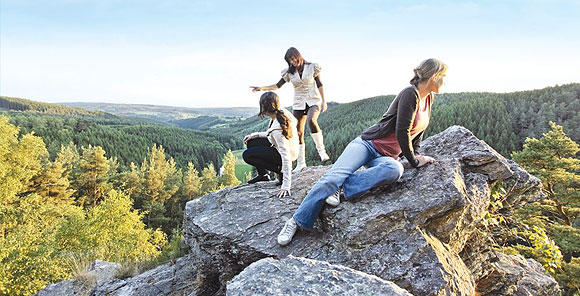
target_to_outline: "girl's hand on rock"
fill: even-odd
[[[277,196],[279,198],[280,198],[284,197],[289,196],[291,195],[289,190],[281,190]]]

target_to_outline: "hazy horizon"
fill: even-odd
[[[280,71],[286,67],[283,56],[288,47],[296,46],[308,61],[322,65],[322,79],[327,100],[344,103],[375,96],[395,94],[408,85],[414,67],[424,58],[437,57],[450,66],[443,92],[515,92],[580,82],[580,37],[580,8],[580,1],[415,1],[411,3],[395,1],[295,1],[292,6],[275,2],[257,1],[242,3],[235,1],[122,1],[56,0],[52,1],[0,0],[0,95],[52,103],[63,102],[95,102],[200,108],[256,107],[260,93],[251,93],[249,85],[274,85],[280,78]],[[288,84],[277,91],[286,107],[292,103],[293,88]]]
[[[181,106],[160,104],[131,103],[105,102],[103,101],[80,101],[64,102],[49,102],[47,103],[62,104],[87,103],[92,104],[107,104],[130,105],[142,105],[151,106],[168,107],[201,109],[220,108],[254,108],[258,109],[260,107],[256,105],[252,106],[227,106],[219,107],[213,106],[201,107],[197,107]],[[541,87],[530,89],[518,90],[507,92],[502,92],[480,91],[478,92],[487,93],[508,93],[537,90],[546,88],[559,86],[571,84],[580,83],[580,82],[569,82],[571,83],[558,84]],[[394,93],[391,94],[383,94],[360,98],[344,102],[330,101],[328,102],[333,103],[337,103],[341,104],[353,102],[379,96],[397,95]],[[440,92],[443,94],[454,94],[461,93],[463,92]],[[291,107],[291,103],[286,106],[287,107]],[[28,98],[22,98],[25,99],[30,99]]]

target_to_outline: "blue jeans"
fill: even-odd
[[[312,188],[295,212],[293,217],[300,227],[308,230],[312,228],[317,217],[322,207],[325,203],[325,199],[338,190],[342,184],[345,199],[350,199],[364,193],[376,185],[383,184],[394,183],[402,176],[404,169],[401,163],[391,157],[384,156],[378,153],[371,141],[361,139],[359,136],[348,144],[343,152],[331,168]],[[355,173],[361,166],[365,166],[368,168]]]

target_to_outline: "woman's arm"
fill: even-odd
[[[267,132],[254,132],[250,134],[245,136],[243,139],[243,142],[246,143],[250,140],[256,138],[263,138],[267,137]]]
[[[315,74],[314,72],[315,78],[314,76],[315,83],[319,92],[321,96],[322,101],[320,106],[321,110],[319,111],[323,112],[327,110],[327,104],[325,98],[324,92],[323,85],[320,79],[320,73],[321,69],[319,65],[315,63]]]
[[[319,86],[318,89],[322,99],[321,106],[321,112],[323,112],[327,110],[327,102],[326,104],[324,93],[323,86]]]
[[[264,91],[273,90],[277,90],[278,88],[276,84],[272,85],[259,87],[257,86],[249,86],[251,87],[253,92]]]
[[[275,84],[267,86],[257,87],[259,86],[249,86],[251,87],[253,92],[261,91],[276,90],[286,83],[286,82],[283,78]]]
[[[419,160],[415,157],[412,140],[410,134],[418,105],[418,97],[414,91],[408,91],[400,97],[397,108],[396,128],[395,129],[396,137],[402,152],[405,157],[413,167],[419,167]]]
[[[292,171],[291,173],[292,166],[292,162],[290,148],[290,141],[284,137],[281,130],[275,130],[271,133],[276,143],[277,150],[281,156],[282,164],[281,173],[282,171],[283,177],[281,191],[285,191],[289,192],[291,188],[291,183]]]
[[[395,133],[402,152],[409,163],[412,167],[420,167],[428,163],[434,162],[433,157],[419,155],[417,150],[419,146],[422,135],[418,135],[419,139],[417,142],[412,141],[410,134],[414,121],[418,105],[418,97],[414,91],[413,92],[409,92],[400,98],[397,108],[397,116]]]

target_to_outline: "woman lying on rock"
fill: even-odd
[[[290,196],[292,161],[297,160],[298,150],[298,141],[296,125],[296,120],[292,114],[285,109],[280,107],[279,98],[274,92],[266,92],[260,98],[260,111],[259,118],[270,117],[271,119],[267,131],[263,132],[255,132],[245,136],[243,140],[247,145],[248,148],[243,152],[242,156],[245,162],[255,167],[259,175],[248,181],[250,184],[262,181],[269,181],[268,171],[276,172],[280,176],[277,185],[282,185],[281,190],[277,197]]]
[[[343,197],[347,200],[355,197],[378,185],[394,183],[402,176],[404,169],[398,158],[402,153],[412,167],[420,167],[435,160],[431,157],[419,155],[418,151],[423,134],[429,123],[434,97],[433,93],[438,93],[444,81],[447,65],[436,59],[429,59],[422,62],[414,71],[415,75],[410,82],[411,86],[407,87],[398,94],[380,121],[367,129],[358,137],[349,143],[332,167],[312,188],[292,217],[285,224],[278,236],[278,243],[283,246],[289,244],[298,227],[307,230],[312,229],[315,221],[325,202],[330,205],[337,206],[340,202],[341,190]],[[367,169],[356,172],[363,165]]]

